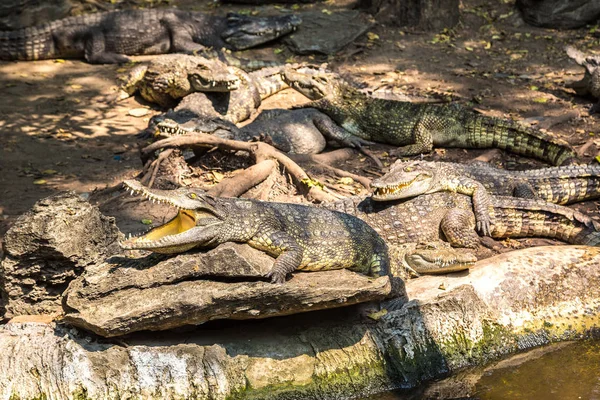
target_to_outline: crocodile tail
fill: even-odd
[[[56,58],[56,49],[52,33],[55,23],[50,23],[35,27],[30,27],[12,31],[0,31],[0,60],[14,60],[29,61]]]
[[[574,160],[578,157],[574,150],[566,141],[532,128],[527,127],[515,121],[475,114],[475,118],[471,118],[471,138],[473,147],[490,147],[499,148],[517,154],[529,157],[537,158],[555,165],[561,165]]]
[[[496,221],[492,228],[492,238],[542,237],[561,240],[571,244],[600,246],[600,223],[589,216],[573,209],[537,199],[528,199],[500,196],[494,196],[493,201],[493,213]]]

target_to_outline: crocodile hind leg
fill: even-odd
[[[457,208],[453,208],[448,211],[441,222],[440,227],[449,243],[454,247],[477,248],[481,241],[475,230],[475,218],[472,211]]]
[[[255,237],[248,243],[253,247],[272,253],[279,253],[279,254],[270,272],[265,276],[271,279],[271,283],[284,283],[287,275],[295,270],[301,265],[303,257],[303,253],[302,249],[298,244],[293,237],[282,231],[277,231],[273,232],[263,233],[258,237]]]
[[[186,30],[181,27],[177,17],[173,15],[161,19],[161,24],[168,30],[171,40],[171,52],[175,52],[192,53],[205,51],[207,48],[201,44],[194,42],[192,35]]]
[[[85,41],[85,58],[89,63],[98,64],[118,64],[130,62],[130,59],[123,55],[114,53],[106,52],[105,49],[106,44],[104,34],[100,31],[92,31],[89,36]]]

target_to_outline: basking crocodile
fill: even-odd
[[[198,132],[212,134],[228,139],[247,141],[259,139],[267,142],[283,152],[294,154],[317,154],[323,151],[328,140],[334,141],[343,146],[358,148],[369,142],[349,134],[332,121],[328,116],[314,109],[288,110],[280,109],[263,110],[253,122],[239,129],[233,124],[215,118],[207,119],[202,117],[193,119],[183,124],[167,119],[157,124],[158,135],[164,137],[191,134]]]
[[[484,162],[464,164],[445,162],[413,161],[398,161],[391,166],[388,173],[372,182],[373,199],[377,201],[387,201],[414,197],[422,194],[443,191],[456,192],[472,196],[478,229],[485,234],[489,234],[490,216],[488,210],[492,201],[489,195],[514,196],[529,198],[538,198],[561,205],[600,198],[600,165],[575,165],[520,171],[509,171],[495,168]]]
[[[167,191],[146,188],[136,181],[125,181],[125,186],[133,192],[152,200],[167,203],[179,209],[177,216],[167,223],[152,230],[144,236],[131,238],[121,243],[123,249],[144,249],[166,254],[182,252],[198,246],[212,246],[227,242],[242,242],[277,257],[273,267],[267,276],[274,283],[283,283],[287,275],[297,269],[311,271],[347,268],[354,271],[374,276],[389,275],[389,262],[387,246],[381,237],[369,226],[359,219],[345,214],[296,204],[263,202],[255,200],[213,197],[199,190],[183,188]]]
[[[232,71],[228,65],[216,59],[209,59],[199,56],[180,54],[166,54],[158,57],[147,63],[137,65],[130,70],[125,76],[120,78],[122,95],[118,96],[122,99],[131,96],[138,91],[145,100],[158,104],[164,107],[173,107],[179,99],[194,92],[227,92],[238,89],[241,84],[240,78]]]
[[[537,130],[525,127],[515,121],[485,116],[456,104],[421,104],[373,98],[344,82],[336,74],[322,72],[306,73],[290,69],[285,71],[284,78],[289,85],[314,101],[301,106],[315,108],[327,114],[337,123],[351,133],[363,139],[400,146],[395,153],[404,157],[432,151],[433,146],[475,148],[484,148],[495,147],[525,156],[532,156],[559,166],[577,155],[568,143]]]
[[[566,86],[574,89],[579,96],[590,96],[598,100],[590,109],[590,114],[596,113],[600,112],[600,56],[585,55],[584,53],[568,45],[565,49],[568,56],[581,66],[585,68],[585,75],[581,80],[567,84]]]
[[[312,271],[328,269],[345,268],[370,275],[382,275],[390,272],[395,276],[407,277],[407,270],[425,274],[443,273],[467,269],[475,263],[476,259],[473,255],[457,251],[440,242],[426,243],[405,243],[388,247],[381,237],[369,226],[359,219],[346,214],[324,209],[289,203],[274,203],[243,199],[212,197],[201,191],[189,188],[170,190],[149,189],[134,181],[125,181],[126,188],[150,200],[165,203],[176,207],[180,210],[172,220],[142,236],[129,239],[120,245],[126,249],[144,249],[164,253],[179,253],[198,246],[208,246],[230,241],[245,242],[278,258],[270,275],[274,282],[282,282],[286,274],[296,269]]]
[[[196,92],[184,97],[175,109],[152,118],[147,129],[142,133],[142,137],[150,137],[155,133],[157,124],[168,119],[181,124],[199,118],[219,118],[230,123],[237,123],[248,119],[260,105],[264,99],[288,87],[281,76],[283,67],[269,67],[248,73],[238,68],[230,67],[231,71],[239,78],[240,82],[239,88],[233,91],[220,93],[216,92],[207,93],[201,92]]]
[[[470,248],[477,248],[481,241],[475,230],[475,217],[472,211],[473,205],[470,196],[447,192],[438,192],[430,194],[424,194],[412,199],[381,202],[374,201],[370,198],[349,198],[334,203],[322,204],[326,208],[350,214],[362,219],[374,228],[390,246],[407,243],[433,242],[445,238],[453,247]],[[489,211],[493,221],[490,227],[491,237],[497,239],[531,237],[558,239],[569,243],[596,246],[600,245],[600,224],[588,216],[569,208],[539,200],[499,196],[492,196]]]
[[[201,51],[208,47],[241,50],[271,41],[291,32],[302,22],[298,16],[260,17],[248,17],[236,14],[230,14],[226,17],[173,9],[144,9],[115,11],[77,16],[55,21],[36,27],[0,33],[0,60],[35,60],[59,58],[84,58],[91,63],[121,63],[129,61],[126,55],[151,54],[161,54],[173,52],[190,52]]]

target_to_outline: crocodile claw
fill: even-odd
[[[485,219],[482,219],[477,221],[476,227],[479,232],[484,236],[491,236],[491,222],[489,218]]]
[[[267,278],[270,278],[272,284],[284,284],[285,282],[286,276],[287,275],[275,270],[272,270],[264,276]]]

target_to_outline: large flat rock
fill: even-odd
[[[5,257],[0,264],[0,294],[5,305],[7,317],[24,314],[50,313],[63,311],[60,304],[62,294],[71,280],[83,272],[84,268],[115,253],[119,249],[117,242],[122,236],[115,224],[113,218],[102,215],[96,207],[91,205],[73,192],[65,192],[38,201],[31,210],[19,217],[7,232],[4,238],[4,247]],[[0,303],[0,316],[4,313]]]
[[[133,334],[113,341],[64,325],[16,322],[0,327],[0,364],[11,368],[0,368],[0,398],[107,398],[286,399],[331,399],[360,398],[373,393],[400,387],[413,387],[428,379],[440,377],[464,368],[545,344],[582,338],[600,326],[600,249],[581,246],[552,246],[521,250],[482,261],[469,273],[420,278],[406,283],[410,299],[384,301],[377,321],[364,317],[359,305],[258,321],[236,321],[184,332],[171,331]],[[307,272],[294,278],[316,276]]]
[[[273,258],[246,245],[227,243],[210,251],[184,254],[172,257],[153,255],[139,258],[113,257],[106,262],[88,267],[84,275],[73,281],[64,295],[65,321],[73,325],[87,329],[106,337],[122,335],[143,330],[163,330],[189,325],[198,325],[214,319],[255,319],[285,315],[350,305],[362,302],[385,299],[393,293],[389,277],[375,279],[345,270],[307,273],[298,272],[284,285],[274,285],[262,278],[273,266]]]

